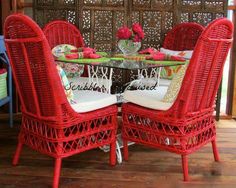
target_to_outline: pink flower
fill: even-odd
[[[141,42],[141,41],[144,37],[144,33],[142,28],[140,24],[139,23],[135,23],[132,25],[132,29],[130,29],[126,26],[119,28],[117,32],[117,37],[119,40],[122,39],[129,39],[134,41],[135,42]]]
[[[135,35],[133,41],[136,42],[141,42],[141,38],[137,35]]]
[[[117,34],[118,39],[128,39],[132,36],[132,32],[130,31],[128,27],[124,26],[125,27],[120,27],[122,28],[118,29]]]
[[[134,23],[132,26],[132,28],[133,32],[139,36],[139,38],[143,39],[144,37],[144,33],[142,28],[139,23]]]

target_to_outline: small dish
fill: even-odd
[[[55,57],[59,58],[57,57],[65,57],[66,54],[70,53],[71,50],[75,50],[78,49],[74,46],[69,44],[61,44],[56,46],[52,49],[52,53]]]

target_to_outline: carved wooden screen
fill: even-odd
[[[116,30],[123,25],[131,25],[135,22],[142,24],[145,34],[145,38],[142,42],[142,48],[151,47],[160,47],[167,32],[176,24],[182,22],[188,22],[192,21],[200,23],[204,26],[216,18],[225,16],[227,8],[227,0],[34,0],[34,18],[38,24],[42,27],[51,20],[60,19],[64,19],[74,24],[79,28],[83,35],[86,46],[94,47],[99,51],[116,51],[117,47]],[[132,72],[129,74],[121,74],[121,70],[114,70],[116,71],[113,77],[114,81],[121,82],[124,77],[131,79],[134,79],[137,74]]]
[[[127,22],[128,1],[124,0],[60,0],[36,0],[34,6],[34,18],[42,27],[48,22],[55,19],[65,19],[74,24],[79,28],[83,35],[86,45],[93,47],[100,51],[116,51],[116,39],[115,34],[118,28],[126,24]]]
[[[135,22],[141,23],[144,29],[146,35],[141,47],[145,48],[149,46],[159,47],[162,43],[164,37],[168,30],[170,30],[176,23],[193,21],[206,25],[215,18],[226,16],[227,4],[227,0],[34,0],[34,17],[38,24],[42,27],[51,20],[58,19],[65,19],[74,24],[81,30],[85,41],[88,46],[94,47],[98,50],[103,51],[112,51],[116,50],[116,38],[115,34],[118,28],[123,25],[130,25]]]

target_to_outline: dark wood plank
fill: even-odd
[[[220,153],[221,163],[214,163],[211,145],[208,144],[197,152],[194,153],[189,156],[189,164],[190,182],[186,183],[182,181],[182,174],[181,159],[179,155],[159,150],[138,145],[129,146],[130,153],[128,161],[114,167],[109,166],[109,154],[97,149],[89,151],[64,159],[63,160],[60,183],[60,187],[76,188],[81,187],[90,188],[105,188],[109,187],[120,188],[140,188],[175,187],[180,188],[185,187],[198,188],[202,187],[231,188],[236,187],[236,155],[236,128],[217,128],[217,142]],[[51,187],[53,174],[53,168],[54,162],[52,158],[31,150],[31,149],[24,146],[19,165],[14,167],[10,164],[17,144],[17,137],[19,130],[19,124],[12,129],[7,126],[7,122],[0,122],[0,188],[30,187],[38,188]]]

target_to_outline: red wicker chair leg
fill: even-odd
[[[116,164],[116,141],[113,141],[110,145],[110,165],[113,166]]]
[[[187,155],[182,155],[182,164],[184,179],[184,181],[188,181],[189,180],[188,171],[188,160]]]
[[[57,158],[56,160],[55,158],[55,166],[54,171],[53,184],[53,188],[58,188],[59,184],[60,173],[61,169],[61,165],[62,159],[61,158]]]
[[[127,140],[123,140],[124,156],[124,160],[128,161],[126,160],[128,160],[128,141]]]
[[[20,142],[19,142],[17,146],[17,147],[13,160],[12,164],[15,165],[17,165],[19,161],[20,153],[21,153],[23,144]]]
[[[217,163],[220,159],[219,160],[219,155],[218,150],[216,145],[216,141],[215,138],[212,142],[212,147],[215,161],[217,161]]]

